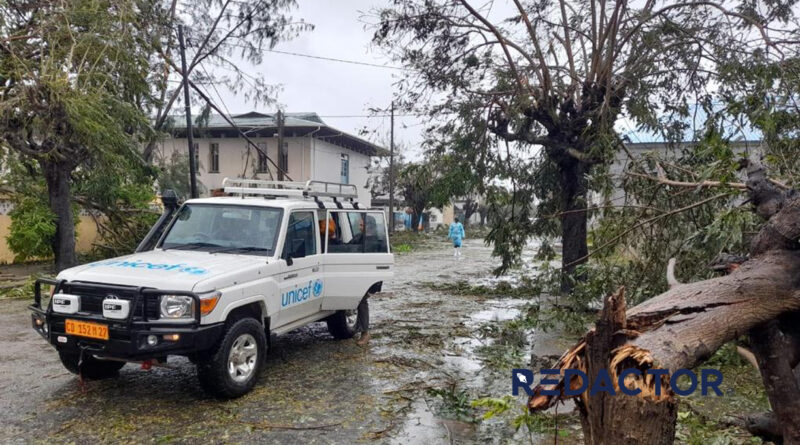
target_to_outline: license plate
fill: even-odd
[[[65,330],[67,334],[103,340],[109,340],[109,335],[108,326],[100,324],[75,320],[67,319],[65,322]]]

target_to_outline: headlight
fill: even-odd
[[[194,301],[192,297],[179,295],[162,295],[160,301],[160,317],[168,319],[179,319],[194,318]]]

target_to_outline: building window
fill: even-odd
[[[264,173],[268,171],[268,167],[267,148],[267,143],[258,143],[257,145],[259,149],[258,152],[258,156],[257,173]]]
[[[198,141],[193,143],[194,155],[194,167],[196,172],[199,172],[200,163],[199,162],[199,145]]]
[[[349,184],[349,155],[345,154],[341,154],[341,183],[345,184]]]
[[[279,180],[283,180],[284,174],[288,174],[288,142],[283,142],[283,146],[281,150],[279,150],[278,157],[278,163],[280,171],[279,172]]]
[[[210,143],[210,172],[215,173],[219,173],[219,143]]]

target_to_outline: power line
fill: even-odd
[[[360,61],[331,57],[320,56],[309,54],[271,49],[263,49],[262,51],[292,56],[328,61],[358,65],[378,68],[391,69],[405,71],[416,71],[409,68],[388,65],[384,65]],[[245,49],[252,49],[252,48],[239,44],[230,44],[233,46]]]
[[[391,117],[391,114],[374,114],[372,115],[319,115],[320,118],[378,118],[382,118]],[[428,115],[424,114],[395,114],[394,117],[428,117]]]

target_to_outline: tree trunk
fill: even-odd
[[[575,280],[581,280],[585,277],[575,273],[575,269],[580,265],[586,262],[588,254],[587,237],[587,180],[585,176],[587,168],[585,164],[573,159],[569,159],[559,164],[560,201],[562,244],[562,270],[561,291],[565,294],[571,292]]]
[[[668,445],[673,442],[675,434],[675,421],[677,417],[677,402],[671,394],[660,398],[643,398],[620,395],[613,396],[605,392],[600,392],[593,396],[584,395],[575,401],[580,413],[585,445],[626,445],[643,444]],[[601,316],[594,331],[586,335],[586,373],[589,377],[589,389],[593,385],[599,370],[605,370],[616,380],[617,371],[611,364],[612,351],[621,345],[619,336],[614,335],[626,328],[624,292],[621,289],[618,293],[608,297]],[[629,431],[636,431],[636,436],[631,435]]]
[[[782,326],[784,324],[796,328],[796,318],[789,323],[782,323],[778,320],[772,320],[763,325],[751,330],[750,335],[753,352],[756,357],[768,398],[785,444],[800,444],[800,386],[795,374],[792,354],[788,354],[793,345]]]
[[[413,209],[414,213],[412,216],[412,230],[415,232],[419,232],[419,226],[422,221],[423,215],[425,208],[424,204],[423,206],[419,207]]]
[[[64,163],[43,161],[41,163],[48,190],[49,205],[50,209],[55,215],[56,232],[52,242],[52,248],[54,255],[56,273],[77,264],[75,252],[75,223],[71,204],[70,183],[70,175],[72,168]]]

